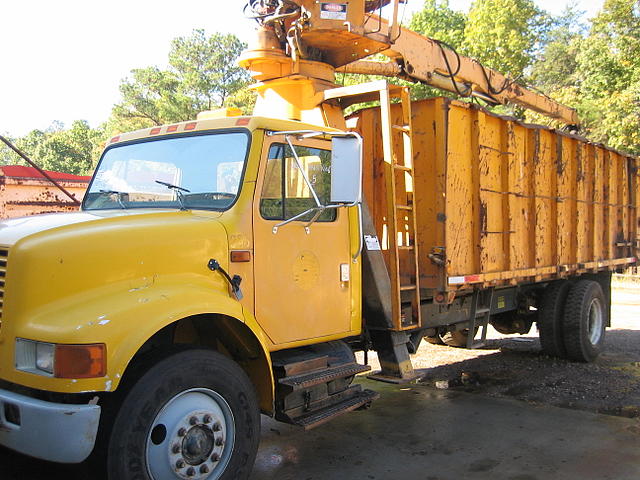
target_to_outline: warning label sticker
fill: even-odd
[[[377,236],[365,235],[364,236],[365,242],[367,250],[372,251],[377,250],[381,250],[381,249]]]
[[[321,19],[336,20],[347,20],[347,4],[333,3],[323,3],[319,4],[321,9],[320,14]]]

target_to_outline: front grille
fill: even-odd
[[[9,253],[7,248],[0,247],[0,322],[2,318],[4,295],[7,269],[8,253]]]

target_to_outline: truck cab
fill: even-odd
[[[351,377],[367,368],[355,364],[353,354],[342,340],[361,333],[360,230],[359,198],[331,200],[341,189],[332,184],[332,146],[337,136],[352,139],[356,136],[296,122],[207,113],[195,121],[147,129],[111,138],[104,151],[79,212],[9,220],[0,224],[0,242],[3,266],[2,325],[0,332],[0,444],[39,458],[72,464],[86,460],[94,450],[107,451],[113,478],[130,478],[130,462],[116,460],[126,448],[145,459],[140,468],[150,478],[202,478],[246,470],[241,457],[255,454],[259,433],[259,411],[308,428],[331,417],[336,409],[352,409],[370,402],[374,395],[350,385]],[[123,445],[136,437],[140,421],[146,423],[135,447]],[[351,159],[357,170],[361,161],[357,144]],[[358,195],[360,180],[357,176],[348,187]]]

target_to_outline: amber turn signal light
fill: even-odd
[[[60,378],[88,378],[103,377],[106,373],[106,346],[103,344],[88,344],[86,345],[56,345],[55,352],[55,359],[54,376]]]
[[[249,262],[251,259],[251,252],[248,250],[234,250],[230,252],[230,258],[231,262]]]

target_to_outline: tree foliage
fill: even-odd
[[[545,36],[548,25],[548,16],[534,5],[533,0],[476,0],[471,7],[465,29],[463,46],[466,54],[477,59],[487,66],[514,77],[522,77],[526,70],[531,64],[539,47],[539,40]]]
[[[461,53],[464,52],[464,38],[467,17],[464,13],[456,11],[450,8],[449,4],[449,0],[425,0],[423,8],[414,14],[409,24],[411,30],[436,40],[442,42],[443,46],[452,48]],[[415,99],[420,99],[432,96],[442,95],[454,97],[455,95],[451,93],[445,92],[423,84],[419,84],[412,87],[412,97]]]
[[[542,57],[534,64],[531,77],[533,82],[554,98],[577,109],[585,135],[591,140],[605,143],[614,148],[640,154],[640,53],[640,2],[636,0],[606,0],[602,10],[592,19],[588,28],[573,29],[570,23],[558,23],[552,33],[552,40],[547,43]],[[528,119],[554,126],[559,126],[538,115],[527,114]]]
[[[150,67],[132,70],[130,77],[123,80],[120,86],[122,101],[114,106],[108,129],[112,131],[126,131],[150,126],[189,120],[195,118],[199,112],[221,107],[226,104],[252,103],[251,95],[245,91],[250,79],[245,70],[236,65],[236,59],[246,46],[235,35],[216,33],[208,37],[203,30],[194,30],[190,36],[177,38],[173,40],[168,58],[168,68],[164,70],[157,67]]]
[[[422,10],[415,13],[411,19],[409,25],[409,29],[445,43],[456,49],[462,49],[465,39],[465,29],[467,22],[467,16],[463,13],[451,9],[448,0],[425,0]]]
[[[581,101],[578,108],[593,121],[588,125],[592,138],[605,142],[614,148],[623,149],[640,153],[640,3],[636,0],[606,0],[603,9],[593,20],[590,31],[577,55],[578,69],[581,78],[580,87]]]
[[[46,130],[33,130],[25,136],[14,141],[15,145],[43,169],[81,175],[90,174],[95,166],[96,161],[104,144],[104,132],[100,129],[92,129],[86,121],[74,121],[70,129],[64,129],[63,123],[55,122]],[[7,148],[0,152],[0,161],[3,165],[10,164],[27,165],[17,154]]]

